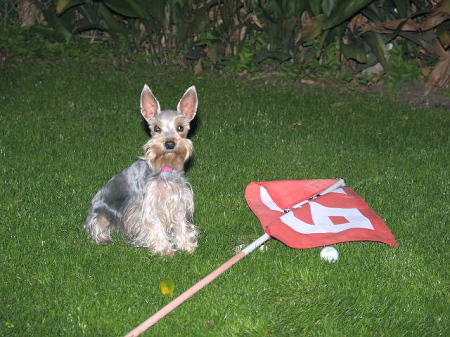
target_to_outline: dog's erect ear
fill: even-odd
[[[178,112],[182,113],[186,118],[190,121],[195,117],[198,105],[198,101],[197,94],[195,86],[190,86],[187,90],[179,102],[177,108]]]
[[[160,112],[160,105],[158,101],[155,97],[150,89],[147,85],[144,85],[141,95],[140,103],[141,107],[141,112],[144,118],[147,120],[153,117],[156,113]]]

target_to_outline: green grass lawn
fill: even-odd
[[[254,252],[146,332],[147,336],[450,336],[450,233],[450,113],[443,110],[428,110],[402,105],[392,97],[299,86],[294,83],[265,83],[226,78],[207,73],[196,76],[178,70],[135,65],[115,67],[61,62],[49,65],[34,63],[0,65],[0,169],[1,173],[0,234],[0,336],[122,336],[170,301],[159,289],[159,282],[171,278],[176,286],[175,297],[233,256],[238,245],[249,243],[263,234],[260,224],[246,204],[243,191],[250,182],[287,179],[346,178],[348,186],[358,192],[387,223],[398,241],[398,248],[375,242],[349,242],[336,245],[341,255],[338,263],[330,264],[319,258],[320,248],[301,250],[292,249],[272,239],[264,252]],[[149,85],[164,108],[174,108],[187,87],[193,84],[197,86],[200,104],[192,137],[196,152],[187,173],[196,194],[196,223],[202,230],[198,250],[192,255],[181,252],[173,258],[149,256],[145,249],[129,246],[119,237],[108,247],[95,245],[82,227],[92,197],[108,179],[136,160],[147,137],[139,112],[139,96],[145,82]]]

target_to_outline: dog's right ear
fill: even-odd
[[[147,121],[151,118],[157,113],[160,112],[160,105],[158,101],[155,97],[150,89],[147,85],[144,85],[144,87],[141,94],[140,104],[141,108],[141,112],[143,116]]]

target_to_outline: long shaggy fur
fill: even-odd
[[[131,206],[125,214],[124,221],[124,233],[133,245],[143,247],[149,247],[151,254],[157,254],[170,255],[178,249],[187,251],[192,253],[197,246],[197,231],[193,223],[194,205],[194,198],[192,189],[190,185],[186,180],[181,172],[177,171],[167,172],[164,171],[151,177],[145,182],[143,200]]]

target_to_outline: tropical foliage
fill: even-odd
[[[382,70],[389,73],[389,45],[401,49],[405,58],[416,59],[423,68],[436,65],[430,76],[428,91],[444,86],[450,78],[450,57],[447,49],[450,44],[450,0],[246,0],[151,0],[56,0],[53,4],[44,6],[38,0],[47,25],[40,27],[41,32],[58,41],[66,41],[78,38],[88,38],[92,41],[113,43],[123,51],[145,53],[152,64],[166,64],[174,61],[194,68],[199,73],[204,67],[221,66],[234,71],[253,71],[263,65],[278,65],[289,62],[295,64],[332,64],[331,70],[359,72],[378,64]]]

